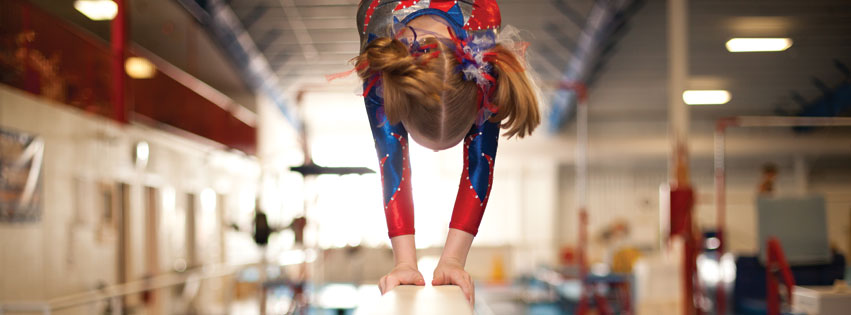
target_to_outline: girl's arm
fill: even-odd
[[[450,228],[461,230],[473,235],[476,235],[487,204],[493,178],[493,171],[499,136],[499,124],[485,120],[480,126],[473,127],[464,140],[464,167],[462,171],[459,188],[450,223]]]
[[[464,141],[464,166],[455,205],[450,223],[450,229],[444,249],[437,267],[434,272],[433,285],[444,285],[453,284],[459,286],[473,305],[474,303],[474,286],[471,277],[464,269],[468,253],[483,216],[491,188],[494,164],[499,134],[499,124],[486,121],[482,125],[472,128]]]
[[[472,243],[474,236],[467,232],[458,229],[450,228],[444,249],[439,262],[434,271],[432,285],[449,285],[451,284],[459,286],[469,301],[474,305],[474,287],[472,279],[469,274],[464,269],[466,259]]]
[[[402,265],[411,266],[415,269],[417,269],[416,247],[415,246],[414,235],[402,235],[391,238],[391,243],[393,250],[395,263],[398,267]]]
[[[387,292],[399,285],[417,285],[421,286],[425,285],[424,278],[418,270],[417,264],[416,251],[414,240],[414,235],[402,235],[391,238],[395,262],[395,268],[379,280],[379,288],[382,294]]]
[[[365,89],[369,92],[365,97],[365,103],[379,161],[380,171],[383,188],[384,208],[390,238],[402,235],[414,234],[414,214],[411,185],[411,174],[408,150],[408,134],[402,124],[390,125],[384,113],[383,100],[377,92],[380,88],[380,82],[371,87],[369,81],[365,83]]]
[[[407,132],[401,124],[392,125],[388,122],[384,114],[383,100],[378,93],[379,85],[371,86],[368,79],[364,86],[368,93],[365,97],[365,104],[378,156],[383,189],[385,215],[394,255],[395,265],[394,269],[380,279],[379,285],[382,295],[397,286],[406,284],[425,285],[424,279],[417,267],[416,249],[414,239],[414,214],[411,190],[410,161],[408,157],[408,141]]]

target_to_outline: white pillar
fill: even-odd
[[[688,109],[682,98],[683,91],[687,88],[688,74],[688,5],[687,0],[668,0],[668,91],[669,137],[671,144],[671,153],[669,163],[669,174],[674,183],[684,182],[688,184],[688,146],[689,114]]]
[[[687,88],[688,72],[688,0],[668,0],[667,14],[668,28],[668,86],[669,138],[671,146],[671,152],[669,163],[669,174],[672,190],[690,186],[689,171],[688,147],[689,117],[688,109],[682,98],[682,93]],[[682,276],[683,300],[683,315],[697,314],[692,301],[693,293],[693,260],[690,240],[686,239],[686,247],[683,253],[685,263]],[[685,209],[673,210],[673,204],[670,211],[692,211],[692,209]],[[687,232],[685,238],[691,237],[691,232]]]

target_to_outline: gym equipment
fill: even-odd
[[[355,312],[355,315],[422,315],[431,314],[454,315],[473,315],[473,307],[458,286],[416,286],[404,285],[396,287],[382,296],[376,304],[362,307]]]

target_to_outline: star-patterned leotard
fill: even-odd
[[[501,25],[501,16],[495,0],[362,0],[357,15],[357,28],[360,35],[362,50],[373,39],[383,37],[393,37],[392,30],[395,24],[406,24],[415,18],[426,15],[435,15],[445,19],[456,37],[463,38],[484,33],[495,34]],[[414,233],[414,215],[411,182],[408,135],[402,123],[391,125],[384,114],[383,99],[380,93],[380,77],[376,82],[364,81],[365,94],[364,99],[379,161],[382,180],[385,214],[390,238]],[[476,235],[488,201],[491,188],[499,134],[499,123],[486,120],[473,125],[464,139],[464,165],[449,227]]]

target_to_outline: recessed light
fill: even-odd
[[[725,90],[688,90],[683,93],[683,99],[686,104],[691,105],[714,105],[725,104],[729,102],[731,98],[731,94]]]
[[[156,73],[156,67],[148,60],[144,58],[138,57],[128,57],[125,62],[125,70],[128,75],[132,78],[137,79],[148,79],[154,77]]]
[[[139,141],[141,142],[136,143],[133,153],[136,165],[143,168],[147,165],[150,155],[150,148],[147,142],[143,141]]]
[[[81,13],[90,19],[95,21],[112,20],[117,14],[118,8],[115,2],[111,0],[76,0],[74,3],[74,8]]]
[[[726,46],[727,50],[731,52],[766,52],[783,51],[791,47],[793,43],[791,39],[787,38],[734,38],[727,41]]]

